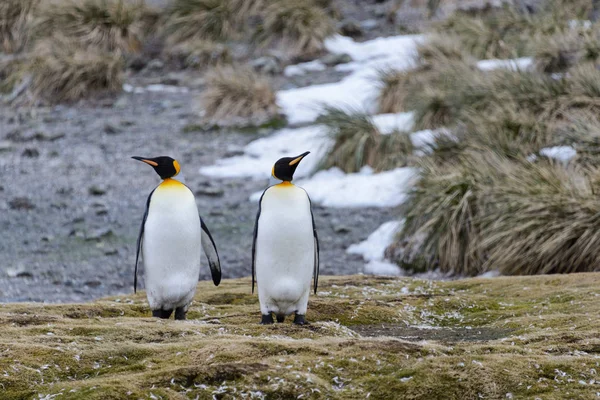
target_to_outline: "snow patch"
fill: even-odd
[[[376,115],[372,117],[373,124],[376,126],[380,133],[386,135],[391,133],[395,131],[411,131],[414,126],[414,112],[401,112],[403,113],[389,114],[382,114]]]
[[[383,261],[385,249],[392,243],[395,236],[402,226],[404,221],[390,221],[383,224],[375,231],[368,236],[367,239],[359,243],[350,245],[346,251],[346,252],[352,254],[360,254],[367,261]]]
[[[323,106],[342,107],[347,107],[373,113],[375,111],[374,100],[378,94],[378,89],[375,83],[380,69],[392,68],[396,70],[405,70],[416,66],[416,46],[424,38],[420,35],[409,35],[380,38],[362,43],[358,43],[350,39],[338,35],[326,40],[326,46],[329,51],[335,53],[347,53],[356,61],[336,66],[336,70],[351,71],[350,75],[338,82],[279,91],[276,100],[286,115],[290,124],[308,123],[314,121],[318,116]]]
[[[370,167],[363,167],[359,173],[345,174],[342,170],[335,168],[319,172],[309,179],[298,182],[298,186],[303,187],[308,193],[313,201],[325,206],[334,207],[356,208],[361,207],[396,207],[405,201],[408,193],[418,175],[415,168],[405,167],[375,174]]]
[[[295,156],[306,151],[311,151],[310,155],[303,159],[295,173],[295,177],[300,178],[306,176],[313,172],[329,148],[331,142],[321,126],[311,126],[297,129],[283,129],[271,136],[255,140],[244,148],[244,155],[218,160],[215,165],[200,168],[200,174],[216,177],[250,177],[256,179],[265,179],[269,177],[274,164],[279,158]]]
[[[176,86],[159,84],[155,84],[149,85],[145,87],[138,87],[128,84],[123,84],[123,91],[127,93],[142,94],[147,92],[164,93],[189,93],[189,88],[185,87]]]
[[[322,62],[318,60],[313,60],[315,61],[306,62],[288,66],[284,70],[284,76],[289,77],[299,75],[303,75],[308,72],[317,71],[323,71],[326,69],[326,65],[322,63]]]
[[[530,69],[533,65],[533,58],[529,57],[522,57],[524,58],[510,59],[494,59],[484,60],[478,61],[477,66],[480,70],[485,71],[490,71],[498,69],[504,69],[516,71],[520,71]]]
[[[556,160],[564,163],[568,163],[571,160],[576,157],[577,153],[573,147],[569,146],[556,146],[552,147],[544,148],[539,151],[539,154]]]

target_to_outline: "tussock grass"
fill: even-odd
[[[427,37],[427,39],[417,47],[418,61],[423,64],[427,65],[438,66],[441,64],[451,62],[464,62],[468,63],[474,61],[470,55],[465,50],[458,37],[448,36],[444,36],[440,34],[434,34]]]
[[[96,93],[111,93],[121,90],[123,59],[118,53],[109,53],[93,47],[82,47],[78,41],[57,36],[37,42],[34,51],[35,57],[29,68],[33,76],[31,89],[35,97],[43,99],[51,103],[69,102],[78,100]]]
[[[496,268],[506,274],[529,274],[562,273],[593,271],[599,266],[600,254],[597,250],[600,243],[600,233],[597,228],[600,218],[600,205],[589,176],[598,176],[598,171],[593,170],[584,175],[573,169],[566,169],[562,166],[546,162],[516,168],[503,179],[494,185],[487,201],[488,212],[482,219],[482,248],[487,257],[483,269]]]
[[[41,37],[48,37],[54,34],[58,34],[78,40],[82,46],[93,46],[109,52],[117,51],[135,53],[141,50],[145,35],[146,19],[146,9],[143,2],[120,0],[49,0],[43,3],[37,27],[37,35]]]
[[[575,67],[570,73],[569,81],[571,84],[571,94],[577,96],[586,96],[592,98],[596,98],[600,99],[600,71],[597,66],[591,63],[587,63]]]
[[[475,275],[483,271],[482,264],[483,255],[479,245],[481,238],[479,219],[484,211],[482,201],[484,189],[488,173],[494,173],[492,165],[486,160],[490,158],[497,159],[491,152],[484,155],[476,153],[463,153],[458,157],[446,163],[438,163],[426,158],[420,165],[422,177],[410,194],[409,199],[404,207],[406,220],[397,242],[408,242],[405,254],[413,254],[412,258],[422,258],[431,269],[439,268],[442,272],[466,275]]]
[[[227,121],[236,123],[241,122],[246,125],[260,125],[278,116],[279,109],[276,103],[276,95],[268,79],[254,72],[250,67],[232,66],[225,66],[214,69],[206,74],[207,85],[200,98],[201,105],[205,113],[204,117],[219,124],[227,124]]]
[[[275,44],[293,56],[306,58],[315,56],[322,52],[324,40],[335,32],[334,23],[325,10],[313,1],[280,0],[272,3],[264,9],[263,20],[258,37],[264,46]]]
[[[358,112],[348,112],[340,108],[326,107],[318,120],[326,127],[334,143],[321,165],[323,169],[337,167],[348,173],[357,172],[364,166],[369,166],[378,171],[386,170],[407,165],[413,151],[413,146],[409,135],[404,132],[395,132],[383,136],[367,114]]]
[[[174,0],[170,6],[164,29],[170,44],[174,44],[193,39],[210,40],[216,41],[229,39],[237,32],[235,24],[236,11],[232,2],[227,0]]]
[[[535,65],[538,70],[543,73],[563,73],[573,66],[577,64],[584,55],[582,39],[577,33],[571,33],[569,34],[560,34],[549,37],[538,38],[534,46],[534,51]]]
[[[464,13],[456,13],[440,24],[436,30],[439,34],[448,35],[456,35],[463,45],[465,50],[478,59],[505,58],[514,58],[526,55],[527,51],[527,40],[524,34],[529,27],[528,18],[510,7],[499,10],[494,10],[484,15],[472,17]]]
[[[194,39],[182,43],[172,47],[167,48],[165,51],[167,59],[175,64],[179,68],[202,68],[208,66],[213,66],[221,64],[227,64],[231,63],[232,59],[230,50],[225,44],[216,42],[210,40]]]
[[[30,31],[32,26],[33,12],[41,0],[3,0],[0,4],[0,52],[11,53],[16,53],[24,50],[29,44],[31,37]]]

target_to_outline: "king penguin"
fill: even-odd
[[[187,186],[174,178],[180,171],[180,164],[172,158],[164,156],[152,158],[140,157],[131,157],[152,166],[163,181],[148,195],[146,207],[137,241],[134,282],[134,291],[137,291],[137,273],[140,251],[143,256],[147,296],[153,317],[168,319],[175,309],[175,319],[184,320],[190,303],[195,293],[200,271],[201,255],[201,245],[206,255],[214,284],[218,286],[221,279],[221,267],[215,243],[208,229],[200,217],[193,193]]]
[[[262,317],[261,324],[270,324],[274,323],[272,313],[276,315],[278,322],[283,322],[286,316],[295,313],[294,323],[302,325],[307,323],[305,319],[311,285],[311,276],[314,276],[314,293],[317,291],[319,268],[319,251],[318,238],[311,207],[311,201],[306,191],[292,183],[293,175],[299,163],[310,152],[306,152],[298,156],[282,158],[277,161],[272,170],[272,176],[281,182],[267,188],[261,196],[255,225],[252,255],[252,293],[256,280]]]

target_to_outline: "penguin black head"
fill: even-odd
[[[158,175],[163,179],[171,178],[177,175],[180,171],[180,166],[178,162],[174,159],[170,157],[163,156],[152,158],[141,157],[133,156],[132,158],[143,162],[148,164],[152,166]]]
[[[287,157],[279,159],[274,165],[272,172],[273,177],[280,180],[285,181],[292,181],[294,173],[298,165],[303,158],[311,152],[307,152],[295,157]]]

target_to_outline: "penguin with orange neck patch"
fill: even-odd
[[[202,247],[208,259],[209,266],[214,284],[218,286],[221,279],[221,268],[216,246],[208,229],[200,217],[193,193],[187,186],[174,178],[180,171],[179,162],[169,157],[162,156],[153,158],[139,157],[131,157],[153,167],[163,181],[148,195],[146,207],[137,242],[134,282],[134,291],[137,291],[137,271],[140,252],[143,256],[147,296],[153,317],[168,319],[175,310],[175,320],[184,320],[188,309],[196,290],[200,269]]]
[[[305,317],[311,286],[311,277],[314,278],[313,289],[316,294],[319,274],[319,249],[317,233],[311,208],[311,202],[306,191],[292,183],[294,173],[300,162],[310,152],[306,152],[298,156],[282,158],[275,163],[271,176],[283,182],[271,186],[264,191],[259,202],[259,208],[255,224],[252,260],[252,289],[254,293],[254,281],[256,277],[262,319],[261,324],[274,324],[272,313],[276,315],[277,322],[283,322],[286,315],[295,314],[294,323],[300,325],[307,324]]]

